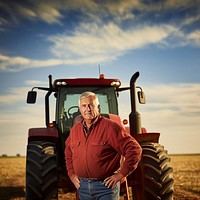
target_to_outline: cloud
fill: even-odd
[[[142,125],[147,128],[148,132],[157,132],[161,133],[160,139],[160,143],[165,145],[166,149],[167,149],[172,153],[185,153],[185,152],[189,153],[200,152],[199,143],[200,137],[198,131],[200,127],[199,123],[200,119],[200,84],[171,84],[167,85],[151,85],[145,88],[147,100],[147,104],[145,106],[141,106],[141,111]]]
[[[149,94],[150,98],[149,103],[147,111],[158,111],[161,113],[170,120],[172,115],[173,116],[174,116],[176,120],[172,120],[171,122],[171,126],[173,125],[177,125],[177,122],[180,122],[180,126],[184,126],[187,123],[191,125],[197,124],[197,118],[199,121],[200,111],[200,93],[199,89],[200,85],[198,84],[168,84],[170,85],[166,85],[152,86],[151,88],[147,89],[147,97]],[[180,119],[181,121],[178,120]]]
[[[13,104],[17,102],[21,102],[21,101],[25,102],[26,96],[26,92],[27,94],[28,88],[26,87],[22,87],[24,88],[12,88],[8,89],[7,94],[1,95],[0,96],[0,105],[3,106],[9,104],[7,105],[12,104]]]
[[[175,127],[194,126],[199,126],[200,114],[200,84],[172,84],[164,85],[158,84],[160,85],[147,85],[142,87],[145,93],[147,103],[144,105],[138,105],[138,110],[145,115],[146,122],[150,128],[154,124],[160,127],[169,127],[168,123],[172,127],[177,126]],[[120,95],[122,99],[120,101],[122,102],[118,105],[121,107],[122,115],[125,117],[130,111],[130,107],[127,107],[127,104],[130,104],[129,99],[127,96],[129,93],[124,95],[123,92]]]
[[[47,39],[51,44],[50,49],[52,59],[42,60],[35,60],[20,56],[13,57],[0,54],[0,72],[15,72],[30,68],[49,67],[60,65],[98,64],[112,61],[117,59],[128,52],[141,48],[145,48],[151,45],[164,48],[171,48],[189,45],[200,46],[199,30],[197,30],[185,33],[184,27],[199,22],[200,15],[196,15],[192,12],[187,11],[189,3],[190,1],[182,1],[178,3],[173,1],[167,1],[164,3],[154,3],[153,1],[149,4],[144,1],[107,1],[103,4],[92,0],[64,1],[34,1],[32,0],[25,4],[21,4],[11,1],[13,4],[0,2],[0,8],[4,10],[8,17],[7,20],[0,16],[0,30],[4,30],[4,25],[8,25],[9,21],[13,21],[17,24],[20,23],[21,18],[32,20],[40,20],[50,24],[54,24],[63,25],[63,19],[67,19],[71,12],[76,11],[78,17],[72,22],[77,25],[69,32],[64,29],[64,33],[48,36]],[[186,11],[187,18],[184,16],[181,18],[171,20],[157,20],[156,25],[149,15],[158,17],[170,16],[173,11],[178,13],[180,8]],[[196,4],[191,4],[191,10],[195,9]],[[180,24],[178,27],[176,23]],[[155,12],[158,12],[156,16]]]
[[[50,24],[54,23],[58,23],[58,24],[60,23],[60,19],[63,17],[59,10],[46,3],[40,2],[38,3],[37,1],[36,8],[37,8],[35,12],[37,17],[42,20]]]
[[[61,24],[60,21],[63,17],[59,10],[57,9],[53,3],[51,5],[51,1],[47,2],[35,1],[31,1],[24,3],[20,3],[12,0],[8,2],[1,2],[0,5],[0,10],[4,10],[3,11],[2,13],[6,13],[6,19],[4,15],[2,15],[1,22],[8,22],[9,20],[9,24],[7,23],[0,24],[1,25],[13,25],[20,24],[21,20],[25,19],[32,20],[38,20],[43,21],[49,24]]]
[[[32,60],[27,58],[21,57],[11,57],[0,54],[0,72],[6,72],[4,71],[13,72],[19,71],[30,68],[47,67],[59,65],[63,63],[62,61],[58,59],[40,60]]]
[[[24,87],[12,87],[7,89],[6,93],[2,93],[0,96],[0,106],[3,106],[0,108],[4,109],[5,107],[6,106],[10,106],[13,105],[18,104],[18,106],[26,103],[26,99],[28,91],[32,90],[31,89],[31,87],[40,86],[40,87],[44,86],[44,87],[48,86],[48,82],[44,81],[32,80],[29,80],[25,81]],[[41,99],[39,94],[39,98],[36,100],[40,100]],[[10,107],[11,111],[13,108]],[[8,111],[9,109],[9,107],[8,107]],[[15,109],[17,109],[16,107]]]
[[[25,80],[25,85],[31,86],[34,87],[37,85],[41,85],[39,86],[44,85],[48,85],[48,82],[44,81],[34,80],[27,80],[26,82]]]
[[[75,13],[79,13],[84,16],[82,20],[88,19],[98,21],[104,19],[111,19],[116,22],[120,23],[124,21],[131,20],[136,20],[140,23],[137,19],[143,18],[150,15],[155,17],[156,15],[160,17],[164,14],[168,14],[170,17],[169,13],[181,13],[182,21],[189,16],[196,16],[198,12],[199,6],[198,1],[189,0],[185,0],[181,1],[177,0],[159,1],[161,2],[155,1],[130,0],[124,1],[106,1],[82,0],[78,0],[74,1],[68,0],[63,1],[59,0],[58,1],[50,0],[36,1],[38,0],[31,0],[25,3],[21,2],[20,3],[13,0],[8,1],[10,2],[0,2],[0,8],[4,11],[1,13],[7,13],[9,21],[12,23],[19,24],[22,19],[35,20],[39,20],[45,22],[49,24],[58,24],[62,25],[65,18],[69,12],[77,11]],[[188,12],[183,16],[183,10]]]
[[[116,25],[112,23],[105,25],[101,27],[94,23],[90,24],[82,24],[75,30],[73,35],[64,35],[66,34],[58,35],[51,36],[47,39],[52,42],[51,50],[55,58],[56,59],[42,60],[32,60],[27,58],[21,57],[11,57],[0,54],[0,71],[6,71],[13,72],[31,68],[43,67],[47,67],[65,64],[65,65],[70,64],[74,65],[79,64],[98,63],[107,62],[116,59],[121,55],[128,51],[147,46],[151,44],[155,44],[160,42],[169,36],[174,30],[174,28],[170,26],[164,26],[158,27],[154,26],[150,27],[140,27],[135,29],[131,29],[126,31],[122,29]]]
[[[170,26],[157,26],[132,28],[128,30],[124,30],[115,24],[111,23],[104,25],[100,26],[94,23],[86,23],[82,24],[75,30],[73,35],[57,35],[49,37],[49,40],[54,44],[51,48],[52,53],[59,57],[66,57],[68,58],[77,56],[80,57],[102,55],[107,57],[106,55],[114,56],[114,57],[124,53],[124,52],[138,48],[140,48],[151,44],[155,44],[163,40],[167,37],[173,32],[175,28]]]
[[[193,42],[195,46],[200,46],[200,30],[198,30],[193,32],[189,34],[188,34],[187,38]]]
[[[53,59],[43,60],[32,60],[27,58],[21,57],[13,57],[5,56],[1,54],[0,57],[0,72],[16,72],[21,71],[25,69],[33,68],[48,67],[53,67],[59,65],[81,65],[86,64],[101,63],[112,59],[107,56],[104,56],[98,55],[90,57],[80,58],[75,59],[74,57],[66,58]]]
[[[47,41],[51,42],[50,51],[52,52],[54,59],[40,60],[34,60],[22,57],[11,57],[0,54],[0,71],[5,72],[3,71],[15,72],[30,68],[49,67],[60,65],[64,65],[95,64],[109,62],[117,59],[128,52],[141,48],[145,48],[152,44],[158,47],[171,48],[177,46],[185,46],[192,42],[196,45],[200,44],[199,31],[194,32],[187,35],[185,34],[175,27],[167,25],[153,26],[140,26],[126,30],[121,28],[114,23],[103,24],[89,23],[82,23],[75,29],[73,34],[60,34],[49,36]],[[184,39],[188,37],[188,41]]]

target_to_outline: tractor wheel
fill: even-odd
[[[136,185],[132,187],[132,192],[133,200],[172,200],[174,191],[173,187],[174,183],[173,174],[173,170],[171,166],[170,165],[170,159],[167,155],[167,151],[163,149],[165,148],[164,147],[157,143],[144,143],[146,144],[141,144],[142,150],[143,148],[142,158],[139,165],[137,169],[133,174],[136,179],[137,184]]]
[[[57,185],[57,158],[55,144],[50,142],[37,141],[33,141],[28,144],[27,148],[26,169],[26,199],[29,200],[38,199],[36,200],[56,199],[58,198]]]

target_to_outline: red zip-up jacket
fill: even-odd
[[[86,133],[83,123],[83,120],[75,124],[72,129],[69,136],[64,144],[66,145],[65,152],[66,165],[69,177],[75,174],[82,178],[97,178],[102,179],[107,177],[111,175],[120,168],[120,172],[124,175],[124,177],[128,175],[135,170],[141,157],[142,150],[140,146],[136,140],[126,132],[124,128],[115,122],[109,119],[102,117],[98,117],[93,124],[92,128]],[[125,157],[125,160],[122,166],[120,167],[120,163],[121,155]]]

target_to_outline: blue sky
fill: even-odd
[[[139,70],[140,74],[137,84],[141,86],[146,94],[147,104],[138,107],[142,120],[142,126],[147,128],[149,132],[161,132],[160,142],[171,153],[200,153],[200,133],[200,49],[200,2],[193,0],[145,0],[107,1],[81,0],[73,1],[67,0],[59,1],[51,0],[45,1],[33,0],[9,1],[0,1],[0,124],[0,154],[14,155],[18,153],[25,155],[26,151],[28,128],[44,126],[44,92],[38,93],[38,100],[36,105],[26,105],[26,94],[34,86],[48,86],[48,75],[52,73],[53,79],[68,77],[98,77],[98,65],[102,66],[101,71],[106,77],[119,78],[123,86],[127,86],[133,73]],[[120,94],[120,114],[122,118],[127,118],[130,111],[129,93]]]

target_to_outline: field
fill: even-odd
[[[174,200],[200,200],[200,155],[172,155],[171,158],[171,163],[174,169],[175,187],[174,185],[175,191]],[[4,158],[0,158],[0,200],[25,200],[25,162],[26,162],[24,157],[15,157],[11,158],[8,157]],[[73,194],[62,194],[60,191],[59,196],[59,200],[73,200]]]

